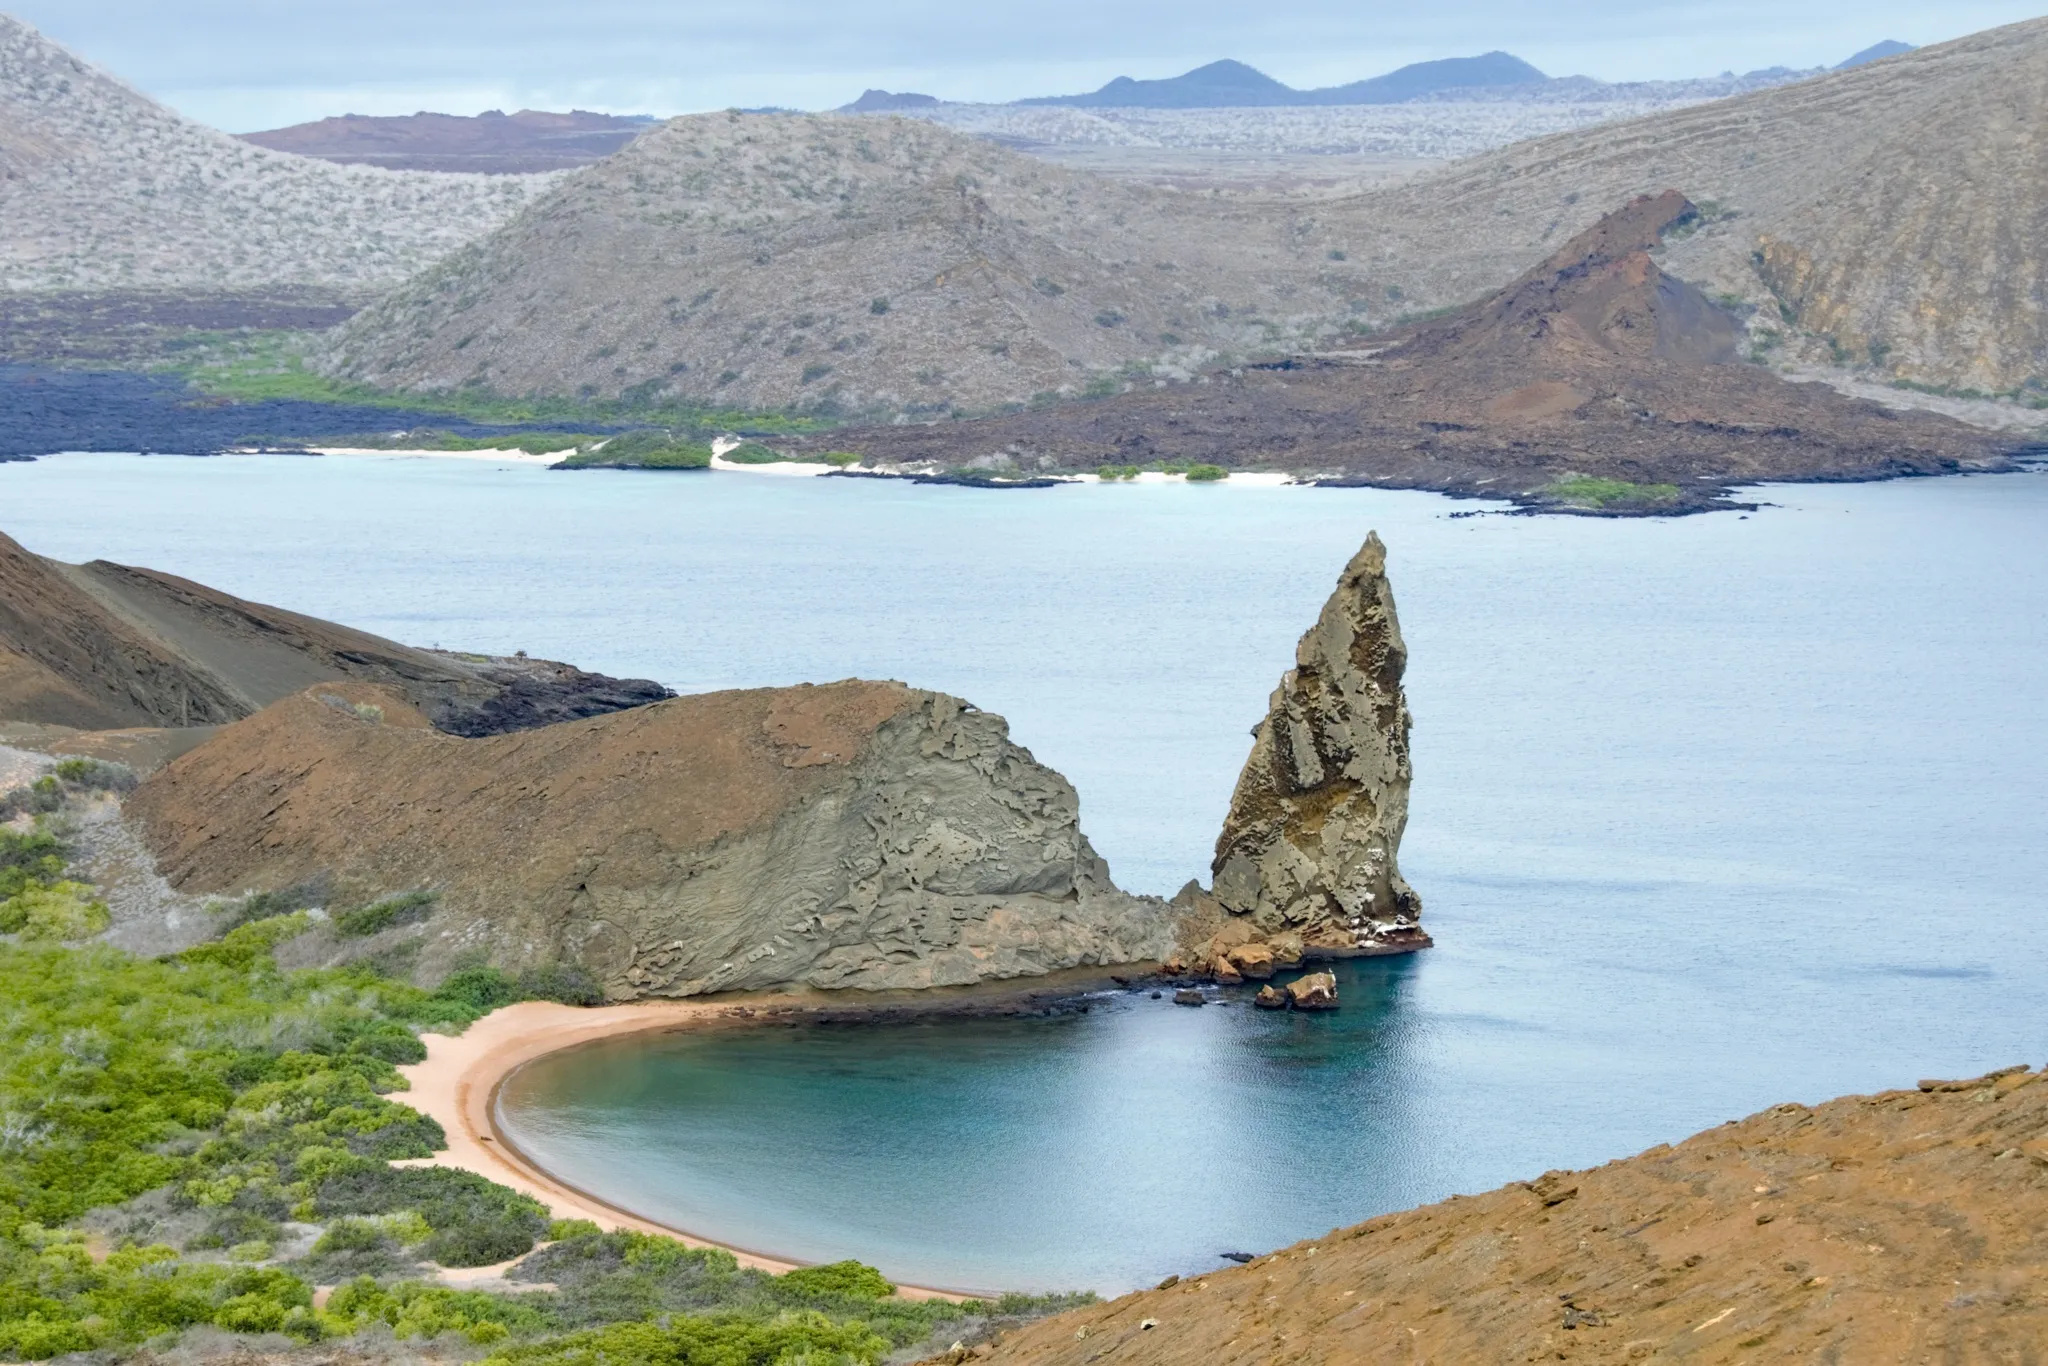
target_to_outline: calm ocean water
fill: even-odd
[[[1414,1203],[1626,1154],[1764,1106],[2048,1059],[2043,773],[2048,771],[2048,479],[2038,474],[1764,491],[1777,507],[1668,522],[1472,517],[1433,495],[1300,489],[1080,488],[1011,493],[737,475],[560,474],[458,461],[74,456],[0,467],[0,528],[44,554],[142,563],[416,643],[547,655],[692,690],[868,675],[950,690],[1010,719],[1014,736],[1078,785],[1085,827],[1126,887],[1165,893],[1200,873],[1268,691],[1366,530],[1383,535],[1410,650],[1417,778],[1403,863],[1440,947],[1413,960],[1346,967],[1343,1011],[1315,1020],[1119,997],[1073,1019],[800,1031],[620,1044],[527,1069],[506,1092],[510,1131],[574,1182],[703,1234],[801,1258],[863,1257],[902,1279],[958,1286],[1119,1290]]]

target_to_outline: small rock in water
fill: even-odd
[[[1193,988],[1181,988],[1174,993],[1173,1002],[1178,1005],[1199,1007],[1205,1004],[1205,999],[1200,990]]]
[[[1227,1260],[1240,1264],[1250,1263],[1254,1258],[1254,1254],[1238,1251],[1226,1251],[1217,1255],[1222,1259]]]
[[[1290,1003],[1288,994],[1270,984],[1261,988],[1253,999],[1254,1006],[1262,1009],[1273,1010],[1286,1009]]]
[[[1162,992],[1158,990],[1154,990],[1150,992],[1150,998],[1156,1000],[1162,998]]]
[[[1336,982],[1333,974],[1327,971],[1309,974],[1289,984],[1286,989],[1296,1010],[1327,1010],[1337,1008],[1338,1002]]]

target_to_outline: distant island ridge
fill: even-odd
[[[1037,107],[1178,109],[1399,104],[1455,91],[1498,91],[1517,87],[1548,88],[1566,85],[1609,85],[1587,77],[1551,77],[1532,64],[1503,50],[1476,55],[1412,63],[1382,75],[1331,87],[1296,89],[1239,60],[1220,59],[1171,78],[1146,79],[1118,76],[1092,93],[1031,97],[1008,102],[1018,106]],[[926,108],[950,102],[928,94],[869,89],[857,100],[834,111],[848,113],[890,112]],[[1914,45],[1889,38],[1858,52],[1831,69],[1841,70],[1914,50]],[[1751,77],[1807,75],[1782,66],[1747,73]]]
[[[611,155],[661,118],[652,114],[616,115],[577,110],[566,112],[489,110],[471,117],[423,111],[407,116],[340,115],[302,124],[237,135],[255,145],[341,163],[378,165],[391,169],[525,173],[573,168]],[[1459,92],[1540,93],[1570,86],[1597,87],[1606,84],[1586,77],[1554,78],[1512,53],[1496,52],[1413,63],[1379,76],[1330,87],[1298,90],[1234,58],[1217,60],[1171,78],[1146,79],[1118,76],[1091,93],[1023,98],[1008,103],[1023,107],[1170,109],[1247,108],[1397,104]],[[863,114],[920,111],[955,102],[931,94],[870,88],[833,112]],[[1914,50],[1913,45],[1889,38],[1858,52],[1831,69],[1842,70]],[[1748,76],[1790,78],[1804,74],[1776,66]],[[742,113],[796,112],[775,105]]]

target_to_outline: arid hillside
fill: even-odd
[[[2048,1084],[2023,1066],[1969,1081],[1920,1083],[1920,1089],[1782,1106],[1589,1171],[1563,1172],[1344,1228],[1252,1261],[1042,1321],[986,1346],[935,1360],[999,1366],[1270,1366],[1362,1366],[1677,1363],[1699,1366],[1776,1363],[2036,1362],[2048,1337],[2048,1140]]]
[[[1179,377],[1220,359],[1272,354],[1474,299],[1511,281],[1614,206],[1673,188],[1702,206],[1702,219],[1660,257],[1670,275],[1741,305],[1748,347],[1863,367],[1932,385],[2007,391],[2048,375],[2039,245],[2048,226],[2041,129],[2048,107],[2048,19],[1733,98],[1534,139],[1364,193],[1316,200],[1174,193],[1071,172],[901,117],[713,115],[677,120],[563,185],[495,234],[410,283],[346,326],[322,364],[334,374],[415,391],[478,385],[505,392],[669,395],[731,403],[941,414]]]
[[[358,300],[391,285],[496,226],[537,194],[542,182],[531,177],[439,175],[339,166],[260,148],[192,122],[78,59],[22,22],[0,14],[0,170],[7,208],[0,218],[0,288],[12,290],[136,290],[189,293],[313,287]]]
[[[1639,197],[1590,227],[1506,288],[1480,302],[1350,348],[1181,385],[969,422],[878,425],[783,441],[794,450],[831,446],[860,453],[874,464],[1035,472],[1176,462],[1284,471],[1333,482],[1431,488],[1555,507],[1596,493],[1596,505],[1611,511],[1674,511],[1705,506],[1730,484],[1785,479],[1875,478],[1997,466],[2012,443],[1931,414],[1892,411],[1815,384],[1795,384],[1738,359],[1739,323],[1709,297],[1661,269],[1652,257],[1660,242],[1697,222],[1697,211],[1681,194]]]
[[[1359,229],[1358,250],[1425,307],[1455,303],[1498,285],[1610,206],[1638,194],[1676,187],[1702,207],[1709,221],[1663,255],[1666,269],[1707,291],[1740,299],[1760,311],[1756,338],[1809,329],[1838,347],[1838,359],[1925,383],[2000,391],[2048,379],[2048,317],[2043,314],[2043,244],[2048,232],[2048,20],[2033,20],[1798,83],[1622,123],[1525,142],[1324,210]]]
[[[180,730],[215,726],[248,716],[287,695],[322,682],[351,679],[390,685],[447,731],[467,735],[489,734],[638,705],[669,695],[649,680],[617,680],[546,661],[468,656],[418,650],[350,628],[239,598],[172,575],[100,561],[75,566],[37,556],[0,533],[0,722],[83,731],[141,728]]]
[[[514,222],[369,308],[342,331],[323,365],[335,375],[416,391],[480,384],[502,392],[674,394],[744,404],[903,409],[983,408],[1084,386],[1096,375],[1151,356],[1188,364],[1313,333],[1363,297],[1364,282],[1322,232],[1285,207],[1214,203],[1071,172],[926,123],[896,118],[718,114],[679,118],[563,183]]]

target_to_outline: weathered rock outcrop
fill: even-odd
[[[351,683],[312,688],[232,726],[153,776],[128,802],[168,878],[182,890],[231,894],[326,880],[338,905],[421,888],[441,897],[427,920],[347,942],[327,931],[329,955],[378,955],[429,981],[476,957],[513,971],[561,963],[582,967],[612,1000],[779,987],[890,989],[961,985],[1090,965],[1156,961],[1172,949],[1171,914],[1162,902],[1123,895],[1080,830],[1074,788],[1009,739],[1005,722],[953,698],[887,682],[847,681],[828,685],[711,693],[485,739],[438,732],[393,688]]]
[[[1407,657],[1385,571],[1385,548],[1375,532],[1346,567],[1315,625],[1300,639],[1294,668],[1283,676],[1241,775],[1215,852],[1213,899],[1192,892],[1185,898],[1209,915],[1190,920],[1196,934],[1213,930],[1206,942],[1193,946],[1195,958],[1225,980],[1312,957],[1340,957],[1410,951],[1430,943],[1419,927],[1420,901],[1398,872],[1396,851],[1407,820],[1410,716],[1400,684]]]

